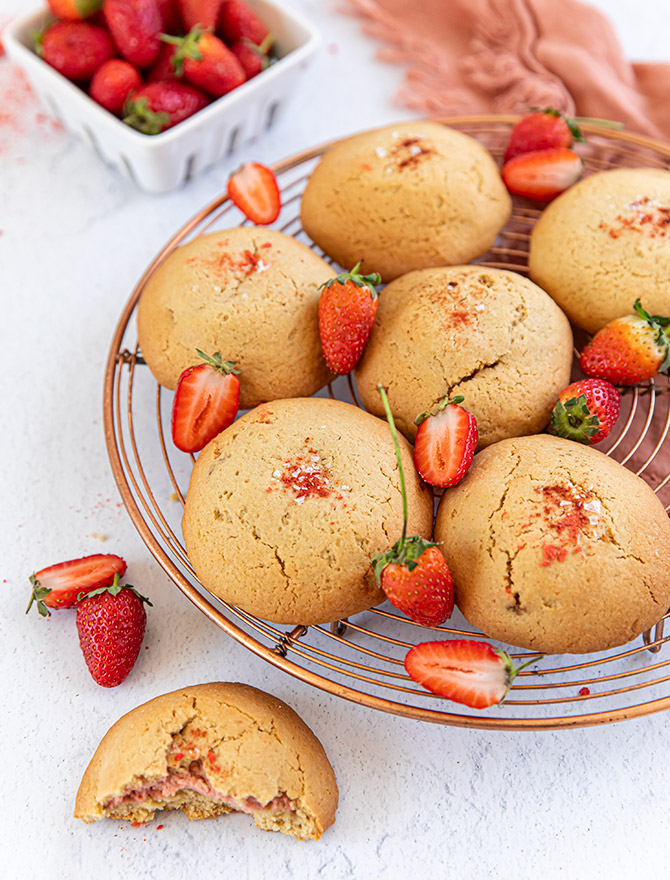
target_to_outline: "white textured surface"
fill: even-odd
[[[114,324],[136,278],[170,234],[223,188],[227,175],[242,156],[269,162],[336,135],[409,115],[391,104],[401,71],[373,62],[374,45],[359,35],[355,21],[334,15],[322,0],[291,0],[323,29],[325,50],[283,121],[262,141],[177,193],[163,197],[146,196],[108,171],[88,149],[35,118],[40,111],[27,97],[11,126],[1,125],[0,259],[4,315],[2,334],[3,612],[0,623],[4,678],[2,692],[3,742],[8,751],[0,819],[4,853],[2,875],[13,878],[200,877],[403,878],[424,871],[455,878],[618,878],[643,870],[667,877],[669,825],[668,713],[598,729],[552,733],[492,733],[436,727],[377,714],[324,695],[277,672],[218,631],[179,594],[147,552],[119,503],[104,449],[101,412],[103,366]],[[109,822],[87,827],[71,818],[74,795],[83,769],[103,733],[117,717],[140,702],[179,686],[218,678],[242,680],[271,691],[291,704],[319,734],[336,770],[342,794],[337,823],[318,844],[299,844],[281,835],[261,834],[244,815],[198,824],[172,814],[139,830]],[[129,579],[153,600],[145,649],[127,683],[112,691],[97,687],[88,676],[78,649],[72,612],[55,613],[49,621],[24,616],[29,572],[56,561],[98,551],[122,553],[129,562]],[[630,56],[664,59],[670,35],[664,0],[631,3],[600,0],[595,4],[611,13]],[[0,21],[38,5],[24,0],[0,0]],[[0,59],[0,96],[12,79],[6,61]],[[89,534],[104,533],[109,539],[102,545]]]

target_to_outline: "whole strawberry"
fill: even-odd
[[[146,74],[146,78],[147,82],[170,82],[179,81],[173,60],[177,50],[177,46],[162,43],[158,56],[155,62]]]
[[[209,102],[206,96],[188,84],[176,82],[153,82],[141,87],[132,93],[124,109],[123,122],[146,134],[154,135],[172,127],[205,107]]]
[[[50,10],[55,17],[64,20],[78,20],[87,18],[97,12],[101,9],[103,0],[47,0],[48,5]]]
[[[224,0],[221,9],[219,21],[219,30],[222,37],[229,45],[245,38],[259,46],[267,39],[269,32],[266,26],[243,0]]]
[[[77,82],[89,80],[100,66],[114,55],[114,48],[107,32],[102,28],[84,21],[58,21],[48,27],[35,38],[37,54],[47,63],[68,79]]]
[[[434,486],[444,488],[454,486],[462,480],[473,461],[474,452],[478,442],[478,431],[475,415],[459,405],[464,399],[461,395],[449,400],[448,396],[442,402],[434,415],[427,411],[420,414],[414,422],[418,427],[414,448],[414,461],[416,469],[424,481]]]
[[[407,653],[404,663],[405,668],[412,679],[431,692],[472,708],[483,709],[503,702],[517,674],[524,668],[541,658],[535,657],[516,668],[508,654],[482,641],[456,639],[448,641],[432,641],[418,644]]]
[[[378,296],[375,286],[381,284],[381,276],[377,273],[363,276],[359,273],[360,261],[350,272],[341,274],[323,284],[318,308],[319,330],[323,353],[328,367],[334,374],[346,374],[357,364],[361,357],[372,330],[378,305]]]
[[[157,0],[157,3],[161,17],[161,31],[164,33],[177,34],[182,32],[182,25],[177,0]]]
[[[200,26],[196,25],[184,38],[162,35],[161,40],[178,47],[173,62],[177,76],[183,75],[186,80],[215,98],[222,96],[245,82],[246,76],[240,62],[219,38],[208,32],[203,32]]]
[[[267,68],[270,63],[269,53],[271,43],[267,40],[259,46],[257,46],[246,38],[229,45],[230,50],[236,57],[240,63],[245,73],[247,80],[252,78]]]
[[[94,680],[103,687],[115,687],[122,683],[131,671],[138,656],[146,627],[146,615],[144,604],[153,604],[129,585],[121,586],[117,575],[112,586],[89,593],[77,606],[76,623],[82,652],[88,668]]]
[[[105,21],[114,42],[120,54],[126,59],[140,68],[151,66],[157,58],[160,46],[160,37],[163,21],[157,0],[105,0],[103,10]]]
[[[574,141],[585,141],[576,120],[563,116],[560,112],[550,108],[535,110],[525,116],[515,124],[511,132],[510,139],[504,155],[505,163],[519,154],[541,150],[557,148],[570,148]]]
[[[659,373],[668,373],[670,366],[670,340],[665,329],[670,323],[670,318],[663,316],[651,316],[642,308],[639,298],[634,303],[635,313],[614,320],[601,329],[583,349],[580,359],[580,367],[586,376],[599,378],[618,385],[634,385],[654,377]]]
[[[549,430],[551,434],[585,444],[594,445],[607,437],[617,420],[620,412],[620,394],[612,384],[601,379],[591,378],[572,383],[561,392],[551,416]]]
[[[90,556],[67,561],[49,566],[31,575],[29,579],[32,589],[30,601],[26,611],[27,614],[35,601],[40,615],[45,617],[50,615],[49,609],[58,609],[76,607],[81,596],[99,588],[110,586],[116,578],[123,576],[126,569],[126,563],[121,557],[111,554],[95,554]]]
[[[116,115],[120,115],[131,92],[142,85],[142,77],[138,69],[128,61],[121,59],[110,59],[98,69],[94,75],[89,88],[89,94],[94,100],[110,112]]]
[[[216,30],[222,2],[222,0],[176,0],[184,30],[187,32],[198,24],[204,30],[208,30],[212,32]]]
[[[403,504],[403,528],[401,537],[391,549],[376,556],[372,563],[377,582],[391,603],[414,621],[424,626],[437,626],[451,616],[454,605],[452,576],[444,557],[435,544],[417,536],[407,537],[407,500],[403,468],[395,425],[384,387],[378,386],[393,439],[399,472]]]

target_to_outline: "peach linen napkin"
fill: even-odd
[[[570,115],[602,117],[623,122],[628,129],[670,142],[670,63],[631,63],[624,58],[617,38],[607,18],[598,11],[576,0],[340,0],[339,9],[362,17],[364,32],[388,44],[377,53],[382,60],[408,64],[407,78],[396,97],[399,103],[430,115],[460,115],[522,112],[532,106],[551,106]]]

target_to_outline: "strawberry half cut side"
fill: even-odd
[[[281,198],[276,178],[272,170],[258,163],[245,163],[229,178],[227,192],[230,199],[252,223],[259,225],[266,225],[275,221],[279,215],[281,208]]]
[[[97,554],[67,561],[47,567],[31,575],[29,579],[32,587],[32,593],[26,612],[27,614],[35,601],[40,615],[45,617],[50,615],[49,608],[57,609],[74,607],[78,604],[80,596],[100,588],[108,587],[113,583],[115,576],[122,577],[126,570],[126,563],[123,558],[112,554]]]
[[[517,674],[524,668],[541,659],[541,655],[536,656],[516,668],[509,655],[485,642],[474,640],[451,640],[420,643],[409,651],[404,661],[405,669],[412,679],[430,692],[475,709],[483,709],[503,702]]]
[[[184,369],[179,379],[173,402],[171,427],[173,441],[179,450],[189,453],[198,452],[235,420],[239,407],[240,383],[234,361],[224,361],[219,351],[211,357],[196,348],[198,355],[206,362]]]
[[[429,412],[422,412],[414,422],[418,427],[414,448],[414,461],[416,469],[422,478],[431,485],[442,488],[454,486],[462,480],[472,463],[478,440],[478,431],[475,415],[459,405],[464,399],[461,395],[451,400],[445,398],[434,415]]]

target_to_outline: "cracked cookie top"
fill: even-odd
[[[131,820],[148,821],[158,809],[182,808],[191,818],[204,818],[221,813],[216,804],[226,800],[233,808],[252,813],[258,826],[267,830],[278,830],[302,839],[316,839],[334,822],[339,795],[334,773],[319,740],[293,710],[277,698],[245,684],[217,682],[184,688],[155,698],[124,715],[107,732],[86,769],[76,797],[75,817],[90,823],[117,812],[120,805],[128,807]],[[192,803],[185,798],[184,790],[192,793]]]
[[[670,606],[670,522],[661,502],[642,479],[599,451],[571,441],[545,435],[500,441],[477,455],[462,484],[445,492],[438,511],[434,534],[452,570],[457,605],[467,619],[491,637],[510,644],[545,653],[586,653],[624,644],[655,623]]]
[[[141,351],[158,383],[173,389],[183,369],[200,362],[195,348],[212,354],[218,350],[226,360],[234,360],[241,371],[240,407],[244,409],[273,398],[310,396],[331,379],[323,358],[318,331],[319,285],[334,276],[333,270],[307,246],[277,231],[260,227],[243,227],[203,235],[176,249],[149,279],[138,304],[138,335]]]
[[[304,229],[321,248],[347,270],[363,259],[365,272],[379,272],[385,282],[414,269],[468,262],[488,250],[510,215],[511,202],[496,165],[488,151],[473,138],[435,122],[408,122],[369,131],[339,142],[328,151],[310,177],[302,200],[301,217]]]
[[[545,428],[559,392],[569,383],[572,356],[572,334],[566,317],[546,293],[517,273],[476,266],[460,266],[411,272],[390,283],[380,295],[375,324],[365,352],[354,373],[361,402],[369,412],[384,417],[376,385],[381,382],[387,389],[389,403],[400,430],[412,441],[417,433],[414,420],[421,411],[434,409],[446,396],[464,395],[464,405],[477,419],[480,448],[508,437],[534,433]]]
[[[531,277],[553,297],[574,323],[593,334],[612,320],[632,312],[635,299],[640,296],[644,308],[652,314],[670,314],[670,170],[648,169],[618,169],[594,174],[577,183],[545,208],[531,235],[529,262]]]
[[[189,559],[201,583],[220,598],[262,618],[281,623],[308,624],[329,622],[359,612],[385,601],[371,568],[373,556],[391,547],[402,533],[402,502],[393,442],[387,423],[349,404],[321,398],[272,401],[244,415],[205,448],[195,463],[187,495],[182,528]],[[409,510],[409,532],[431,537],[434,497],[415,472],[410,445],[401,437]]]

